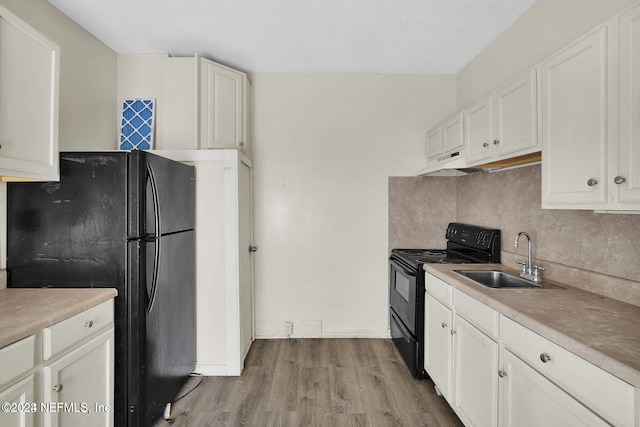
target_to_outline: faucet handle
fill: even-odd
[[[527,262],[522,260],[516,260],[515,262],[518,264],[522,265],[521,273],[526,273],[527,266]]]
[[[534,267],[533,265],[533,275],[534,281],[540,280],[540,273],[541,271],[545,271],[545,269],[544,267],[535,265]]]

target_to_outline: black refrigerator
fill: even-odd
[[[25,288],[43,287],[66,288],[117,288],[118,295],[115,300],[115,425],[135,427],[149,425],[162,416],[167,403],[172,400],[194,368],[195,350],[194,311],[194,233],[195,175],[193,167],[142,151],[122,152],[60,152],[60,182],[9,183],[7,187],[7,257],[8,287]]]

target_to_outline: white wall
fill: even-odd
[[[462,109],[526,70],[531,69],[539,62],[637,0],[539,0],[529,10],[494,42],[458,73],[458,109]]]
[[[388,249],[388,176],[413,174],[424,166],[424,139],[427,127],[449,115],[455,108],[455,76],[331,74],[252,74],[254,108],[255,240],[259,250],[256,255],[256,320],[258,337],[284,336],[284,321],[293,322],[293,336],[388,336]]]

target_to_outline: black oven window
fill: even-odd
[[[409,279],[397,271],[395,273],[395,290],[405,301],[409,302],[410,298],[410,291],[411,283]]]

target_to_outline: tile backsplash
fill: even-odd
[[[389,184],[389,247],[443,247],[446,224],[455,221],[502,229],[502,264],[516,268],[515,259],[526,258],[526,244],[523,239],[519,248],[514,248],[514,238],[519,231],[526,231],[532,236],[534,261],[545,268],[544,277],[640,306],[640,265],[638,261],[640,248],[640,215],[616,214],[600,214],[590,211],[541,209],[540,165],[526,167],[492,173],[482,172],[460,177],[391,177]]]

